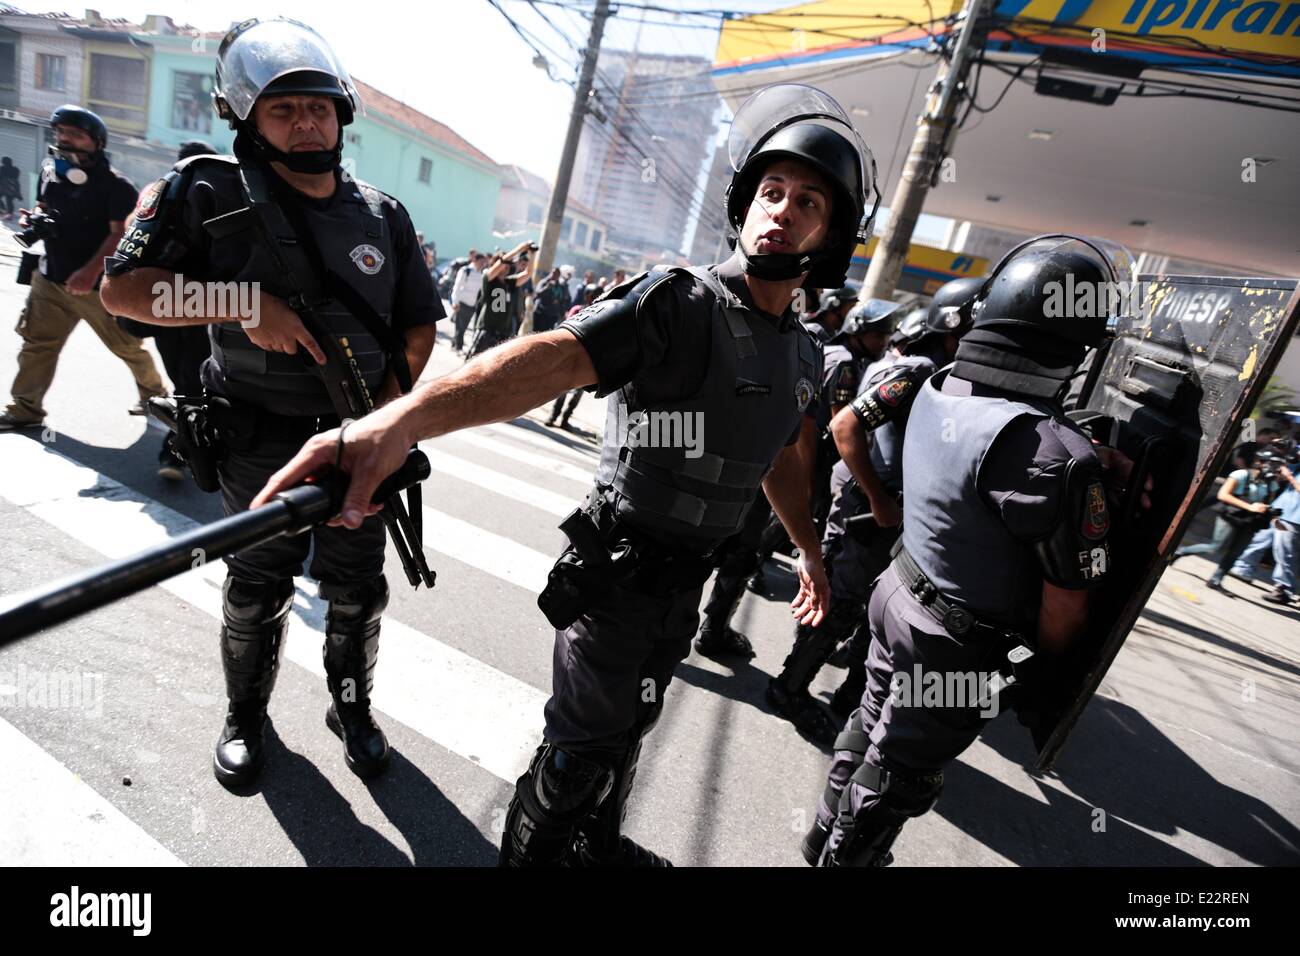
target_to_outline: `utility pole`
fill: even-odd
[[[587,42],[561,158],[550,200],[547,218],[543,226],[536,261],[535,275],[546,275],[552,270],[578,146],[586,113],[605,23],[610,11],[610,0],[597,0]]]
[[[914,230],[941,158],[950,151],[956,132],[954,125],[960,100],[956,93],[958,86],[964,86],[971,66],[976,26],[990,0],[966,0],[959,33],[950,63],[941,65],[925,109],[917,121],[917,130],[889,208],[891,217],[871,259],[863,284],[863,296],[887,299],[894,293],[905,261]]]

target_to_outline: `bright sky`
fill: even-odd
[[[555,175],[573,95],[571,86],[548,79],[546,73],[533,65],[534,53],[487,0],[433,0],[420,4],[390,0],[371,0],[362,4],[291,0],[86,0],[59,7],[34,0],[18,3],[29,11],[60,10],[78,16],[89,5],[106,17],[125,17],[139,24],[148,13],[162,15],[209,30],[223,30],[244,18],[283,16],[309,23],[327,39],[352,74],[445,123],[498,162],[519,164],[549,179]],[[499,0],[501,7],[537,38],[556,76],[576,80],[577,48],[584,44],[590,22],[578,12],[553,6],[532,7],[524,0]],[[645,51],[687,53],[712,58],[716,46],[717,28],[698,29],[704,21],[692,17],[680,28],[645,26],[639,47]],[[608,22],[603,46],[628,49],[636,39],[638,11],[626,9]],[[780,0],[729,0],[720,4],[693,3],[689,6],[761,11],[780,7]],[[572,42],[572,46],[534,11],[541,10]],[[592,0],[573,0],[572,6],[592,7]],[[671,0],[663,6],[688,6],[679,0]],[[650,19],[667,19],[666,15],[654,13]]]
[[[79,16],[89,4],[104,17],[123,17],[140,24],[149,13],[161,15],[208,30],[222,31],[247,18],[289,17],[312,25],[330,43],[351,74],[445,123],[499,163],[518,164],[552,181],[558,163],[573,97],[573,87],[553,80],[533,63],[535,53],[488,0],[427,0],[422,5],[394,0],[370,0],[362,4],[299,0],[70,0],[69,6],[48,5],[37,0],[18,0],[20,7],[33,12],[56,10]],[[602,47],[702,56],[711,62],[716,48],[718,21],[694,17],[676,18],[626,7],[608,21]],[[579,55],[590,27],[589,20],[576,10],[518,0],[496,1],[533,38],[558,78],[576,81]],[[652,5],[678,8],[766,12],[790,5],[785,0],[657,0]],[[923,215],[916,235],[919,241],[938,241],[947,221]],[[595,0],[562,0],[565,7],[591,9]]]

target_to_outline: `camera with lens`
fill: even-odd
[[[57,214],[41,209],[35,209],[27,215],[27,227],[23,232],[15,234],[14,240],[26,250],[37,242],[57,238],[59,234]]]
[[[1259,449],[1255,454],[1254,464],[1259,470],[1262,478],[1271,479],[1279,476],[1281,470],[1287,463],[1287,456],[1282,449],[1270,446]]]

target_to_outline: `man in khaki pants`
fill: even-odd
[[[12,401],[0,418],[0,431],[40,426],[45,418],[43,399],[53,380],[59,355],[79,320],[85,320],[111,352],[127,364],[135,380],[141,404],[131,411],[142,410],[146,398],[167,393],[155,364],[139,340],[123,331],[102,306],[96,291],[105,256],[113,253],[136,201],[136,188],[108,164],[104,151],[108,131],[98,116],[77,106],[63,106],[50,117],[57,142],[42,171],[38,192],[40,209],[54,217],[56,234],[45,236],[45,251],[39,270],[33,273],[31,292],[16,328],[23,342],[18,359],[18,371],[12,387]]]

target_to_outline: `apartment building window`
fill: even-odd
[[[433,164],[432,160],[426,157],[421,157],[420,162],[418,177],[419,182],[426,183],[430,183]]]
[[[559,237],[562,240],[567,241],[572,233],[573,222],[567,215],[562,221]]]
[[[15,44],[11,42],[0,42],[0,89],[17,89]]]
[[[584,222],[578,222],[576,229],[574,244],[578,246],[582,246],[586,242],[588,234],[588,224]]]
[[[175,71],[173,75],[174,81],[171,126],[175,129],[210,134],[212,125],[213,109],[210,96],[212,81],[209,76],[197,73]]]
[[[143,125],[146,93],[146,66],[143,58],[125,57],[93,52],[90,58],[89,107],[106,119],[115,119]]]
[[[529,204],[527,214],[527,222],[530,224],[541,224],[543,216],[543,209],[541,204]]]
[[[593,251],[599,251],[601,243],[602,233],[600,229],[593,229],[590,247]]]
[[[35,85],[37,89],[58,92],[66,92],[66,57],[62,56],[42,53],[36,56],[36,66]]]

